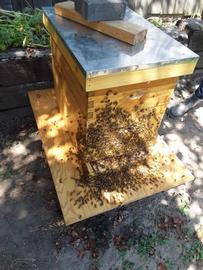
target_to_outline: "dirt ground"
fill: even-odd
[[[203,269],[203,248],[202,244],[203,238],[203,185],[202,181],[203,175],[203,108],[201,103],[182,119],[173,120],[165,116],[159,132],[184,163],[195,175],[195,181],[176,188],[141,200],[70,226],[65,227],[51,176],[44,154],[31,109],[21,109],[0,113],[0,270],[28,270],[32,269],[47,270],[126,270],[130,269],[139,270],[149,269],[170,270],[196,270]],[[191,77],[183,78],[179,83],[170,105],[186,97],[193,91],[201,76],[202,72],[197,72]]]

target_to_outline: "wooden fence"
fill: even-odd
[[[11,10],[20,10],[22,11],[25,7],[30,6],[34,8],[34,7],[41,8],[43,6],[50,6],[55,4],[56,3],[64,1],[65,0],[0,0],[0,8]]]
[[[138,13],[142,15],[147,16],[155,14],[179,14],[192,15],[196,14],[201,15],[203,8],[203,0],[148,0],[127,0],[130,7]],[[63,0],[0,0],[0,8],[12,10],[23,10],[26,6],[31,5],[29,6],[41,8],[43,6],[48,6],[56,4],[54,3],[65,1]]]
[[[175,14],[194,15],[196,14],[200,16],[203,10],[203,0],[128,0],[130,7],[138,13],[147,17],[154,14],[154,15],[163,14],[171,14],[171,15]]]

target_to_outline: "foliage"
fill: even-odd
[[[127,251],[125,250],[119,250],[119,257],[123,260],[127,254]]]
[[[5,169],[7,170],[2,170],[4,169],[0,167],[0,180],[2,177],[2,179],[11,177],[14,173],[13,169],[12,164],[8,164],[7,168]]]
[[[191,263],[189,262],[203,260],[203,246],[202,242],[198,239],[194,239],[190,244],[185,246],[184,248],[183,255],[183,262],[186,264]]]
[[[149,236],[143,237],[140,240],[139,238],[137,249],[138,253],[140,256],[144,256],[148,255],[153,252],[154,249],[157,244],[162,245],[164,245],[166,243],[167,239],[161,236],[161,235],[157,233]]]
[[[168,259],[169,260],[166,260],[164,264],[165,264],[166,268],[169,270],[176,270],[176,267],[175,267],[173,262]]]
[[[189,209],[189,202],[184,196],[184,194],[179,194],[180,198],[180,202],[181,204],[179,208],[179,211],[183,216],[187,216]]]
[[[0,51],[4,51],[11,47],[49,47],[49,36],[47,30],[43,27],[42,18],[42,11],[38,9],[33,10],[28,8],[22,13],[20,12],[8,11],[0,9]]]
[[[134,263],[128,260],[124,260],[122,263],[122,270],[129,270],[133,269],[134,265]]]
[[[163,20],[160,18],[148,18],[148,21],[155,25],[157,27],[162,27],[163,25]]]

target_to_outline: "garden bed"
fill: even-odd
[[[27,95],[27,91],[36,89],[40,89],[52,87],[53,83],[51,67],[50,49],[37,50],[39,49],[12,49],[5,52],[0,53],[0,111],[21,107],[28,106],[29,103]]]
[[[48,88],[53,86],[52,77],[49,44],[49,35],[43,25],[42,18],[42,11],[38,9],[26,8],[23,13],[19,12],[9,11],[0,9],[0,112],[11,109],[24,107],[30,105],[27,96],[27,91],[30,90]]]

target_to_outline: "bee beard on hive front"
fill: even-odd
[[[121,107],[118,102],[110,98],[115,97],[114,93],[107,93],[101,102],[101,106],[94,109],[93,115],[95,120],[89,124],[87,128],[83,125],[78,125],[77,139],[78,143],[78,159],[81,167],[80,178],[77,184],[83,189],[82,193],[74,194],[75,203],[80,207],[86,203],[90,202],[92,206],[97,207],[99,203],[101,207],[106,199],[103,193],[108,192],[114,192],[131,195],[142,187],[143,183],[148,185],[157,182],[158,178],[148,164],[149,146],[152,140],[155,136],[154,127],[158,120],[154,108],[150,109],[143,109],[142,106],[135,106],[134,110],[136,117],[132,117],[132,114]]]
[[[132,119],[132,115],[121,107],[117,101],[112,103],[108,94],[101,102],[102,106],[95,109],[95,121],[89,125],[85,131],[80,125],[78,133],[78,141],[80,156],[79,157],[82,169],[79,184],[84,189],[83,195],[79,194],[78,195],[76,202],[80,207],[89,201],[95,207],[95,202],[102,206],[105,199],[102,192],[111,192],[132,193],[134,191],[139,190],[143,182],[154,181],[153,175],[148,180],[138,168],[141,165],[148,166],[147,160],[148,152],[148,148],[149,130],[147,122],[152,115],[147,111],[148,115],[143,118],[143,112],[142,115],[142,120],[139,116],[136,120]]]

